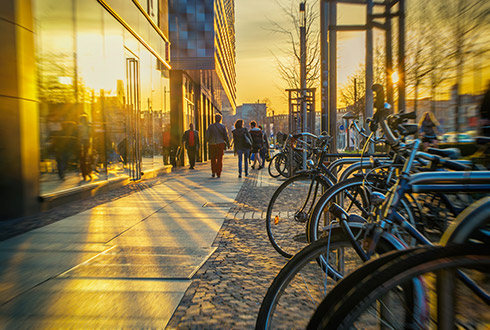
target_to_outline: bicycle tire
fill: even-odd
[[[266,217],[266,228],[268,237],[272,245],[276,251],[286,258],[290,258],[297,252],[306,245],[305,225],[316,202],[324,192],[331,184],[320,176],[306,173],[303,173],[292,177],[283,182],[274,193],[268,205]]]
[[[348,298],[340,304],[332,304],[332,300],[327,296],[321,304],[310,321],[307,329],[347,329],[372,326],[380,312],[378,306],[373,307],[374,303],[383,307],[383,311],[390,308],[389,314],[397,317],[386,317],[378,321],[385,326],[391,326],[395,328],[425,328],[434,326],[434,320],[429,317],[434,314],[429,309],[437,304],[424,301],[428,299],[434,299],[434,294],[425,290],[433,288],[434,280],[440,278],[436,275],[443,271],[446,277],[456,269],[464,268],[485,276],[490,275],[490,255],[488,246],[482,248],[481,244],[466,244],[462,245],[422,247],[409,254],[403,256],[388,263],[378,271],[369,273],[362,281],[362,285],[358,284],[349,290]],[[471,310],[464,306],[457,306],[455,311],[468,314],[457,319],[458,325],[464,327],[463,323],[471,319],[471,327],[475,327],[474,318],[483,317],[482,324],[488,324],[486,309],[488,305],[478,299],[471,304]],[[455,303],[460,302],[466,305],[469,299],[474,298],[460,286],[456,285],[456,290],[450,292],[443,290],[437,294],[445,295],[450,293],[463,295],[458,299],[445,297],[444,299],[449,300]],[[386,298],[389,293],[391,299],[406,299],[407,304],[401,301],[388,305]],[[418,301],[422,304],[416,308],[403,308],[410,305],[410,301]],[[412,309],[416,311],[415,315],[408,314]],[[435,324],[441,326],[437,322],[441,321],[436,317]],[[449,322],[446,318],[441,322]],[[454,322],[451,315],[450,323]],[[401,315],[404,311],[407,315]],[[389,322],[398,324],[387,324]]]
[[[306,246],[292,258],[288,262],[275,277],[262,302],[256,322],[256,329],[268,329],[277,327],[298,328],[305,327],[309,319],[308,315],[312,315],[315,310],[325,295],[344,274],[354,270],[363,262],[352,249],[344,258],[349,260],[350,269],[335,269],[335,249],[351,246],[350,242],[340,227],[332,227],[330,242],[328,236]],[[397,244],[387,235],[382,237],[378,246],[378,252],[382,253],[403,247]],[[363,224],[353,223],[350,228],[356,233],[362,233],[365,228]],[[327,252],[329,257],[327,273]]]
[[[276,162],[276,168],[280,175],[286,178],[288,178],[290,177],[289,170],[289,162],[287,154],[282,153],[281,156],[279,156]]]
[[[340,203],[338,199],[335,198],[339,193],[351,187],[360,187],[365,180],[362,178],[351,178],[338,183],[329,188],[321,197],[315,206],[307,224],[307,229],[308,241],[311,242],[318,240],[321,236],[321,234],[318,230],[321,220],[322,215],[327,218],[324,221],[327,227],[335,218],[332,214],[323,212],[328,206],[330,202],[336,202],[342,207],[344,207],[343,203]],[[367,194],[363,191],[359,191],[360,196],[360,200],[358,201],[356,196],[355,200],[359,202],[358,209],[360,217],[367,218],[368,212],[367,208],[369,203]],[[350,207],[344,208],[347,212],[352,211]]]
[[[316,204],[314,209],[307,224],[307,238],[309,242],[319,239],[322,235],[321,229],[326,225],[337,218],[329,212],[329,205],[334,202],[341,206],[349,215],[354,214],[366,219],[370,212],[370,200],[369,196],[375,187],[382,187],[385,183],[377,178],[367,177],[354,177],[338,183],[329,188]],[[400,211],[405,218],[412,224],[417,223],[411,205],[405,198],[402,198]],[[407,234],[399,230],[398,226],[394,226],[393,231],[397,237],[401,240],[408,246],[414,244],[415,240]],[[351,197],[346,197],[348,193]],[[368,185],[363,184],[368,183]]]
[[[278,157],[282,154],[275,154],[269,163],[268,168],[269,175],[274,178],[276,178],[280,176],[282,174],[277,170],[277,166],[276,164]]]

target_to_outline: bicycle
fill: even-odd
[[[317,155],[316,160],[307,160],[308,170],[300,173],[288,179],[280,185],[273,195],[268,206],[266,216],[266,228],[269,239],[275,250],[285,257],[290,258],[308,242],[305,233],[305,226],[316,203],[322,194],[337,181],[336,177],[328,168],[325,162],[326,157],[331,156],[328,152],[328,144],[331,138],[327,136],[320,136],[316,138],[322,147],[313,149],[312,153]],[[372,166],[370,162],[359,162],[356,158],[357,163],[350,166],[344,173],[352,173],[359,169],[368,168]]]
[[[390,191],[399,193],[398,198],[387,197],[378,199],[379,205],[385,204],[390,206],[391,216],[396,218],[387,223],[381,222],[368,222],[360,216],[353,216],[341,211],[337,213],[337,218],[343,220],[338,224],[328,224],[329,235],[305,248],[293,257],[280,272],[269,289],[262,304],[257,321],[257,328],[270,327],[274,320],[281,320],[285,318],[294,318],[294,314],[286,306],[300,306],[310,311],[319,302],[315,299],[327,293],[336,280],[340,279],[350,271],[376,254],[381,254],[391,249],[406,249],[405,245],[387,229],[397,224],[416,239],[426,244],[431,242],[421,234],[396,211],[400,203],[400,196],[411,189],[401,190],[393,189]],[[463,173],[449,173],[443,172],[414,174],[411,179],[407,172],[414,162],[417,147],[419,142],[415,140],[412,151],[405,163],[402,179],[410,178],[410,185],[406,183],[400,186],[413,188],[418,192],[430,192],[434,190],[451,190],[457,192],[462,190],[473,191],[490,191],[490,172],[471,172],[469,178]],[[344,251],[347,247],[351,249],[352,253],[333,253],[334,248]],[[394,142],[394,135],[390,132],[386,133],[389,142]],[[472,182],[472,176],[478,178],[477,182]],[[356,240],[369,243],[365,246]],[[319,282],[314,286],[309,283],[315,281]],[[333,278],[333,282],[327,281],[327,277]],[[454,164],[447,160],[447,165]],[[377,212],[380,217],[384,212]],[[322,291],[315,291],[320,287]],[[468,184],[462,187],[461,183]],[[445,187],[440,187],[443,182]],[[381,125],[385,128],[382,120]],[[352,260],[345,260],[351,257]],[[303,292],[304,296],[300,297]]]
[[[457,326],[465,328],[476,328],[488,326],[490,319],[488,312],[490,301],[488,276],[490,271],[490,196],[474,203],[458,216],[456,221],[444,234],[439,246],[418,247],[401,253],[397,252],[389,254],[377,260],[371,261],[348,276],[333,289],[320,304],[309,323],[308,329],[344,329],[379,326],[395,328],[426,328],[435,326],[445,329]],[[470,273],[477,282],[468,280],[466,273]],[[471,308],[467,307],[471,301]]]

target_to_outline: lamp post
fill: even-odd
[[[306,23],[305,2],[301,2],[299,10],[300,12],[300,66],[301,100],[302,126],[302,131],[305,132],[307,131],[307,113],[306,90],[307,86],[306,81]],[[303,155],[303,170],[306,170],[306,165],[307,155],[306,148],[304,148]]]

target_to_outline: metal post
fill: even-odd
[[[406,84],[405,73],[405,0],[399,0],[399,6],[398,13],[399,11],[398,38],[399,42],[398,47],[398,69],[399,73],[398,92],[399,98],[398,102],[399,106],[398,105],[399,112],[404,112],[406,107],[406,97],[405,88]]]
[[[328,0],[322,0],[320,3],[320,12],[321,48],[321,131],[328,131],[328,121],[329,117],[328,104],[328,42],[327,38],[328,32]]]
[[[306,92],[307,84],[306,57],[306,23],[305,2],[300,3],[300,4],[300,15],[301,19],[300,32],[300,44],[301,66],[300,70],[301,90],[301,101],[302,129],[303,133],[308,131],[307,107]],[[306,166],[307,154],[306,148],[303,148],[302,170],[306,170]]]
[[[385,24],[386,59],[386,85],[387,83],[386,89],[387,101],[394,109],[393,84],[392,78],[393,70],[393,64],[392,35],[391,12],[391,0],[385,0],[385,13],[386,17],[384,26]]]
[[[337,87],[337,76],[336,78],[337,69],[336,65],[337,53],[336,27],[337,23],[337,0],[329,0],[329,27],[328,31],[329,47],[329,96],[328,95],[329,103],[329,134],[332,138],[331,147],[332,152],[336,152],[337,148],[337,128],[336,121],[337,103],[336,105],[337,97],[336,89]]]
[[[367,0],[367,20],[368,28],[366,31],[366,78],[365,76],[366,83],[366,87],[365,110],[366,108],[365,118],[372,117],[373,115],[373,93],[372,89],[373,81],[373,37],[372,24],[373,4],[373,0]],[[368,127],[365,128],[368,129]]]

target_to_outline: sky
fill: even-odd
[[[277,68],[277,61],[273,55],[281,57],[281,48],[289,47],[283,35],[271,33],[272,21],[284,26],[289,26],[289,22],[277,2],[286,3],[299,3],[299,0],[235,0],[236,53],[237,57],[236,69],[237,77],[237,106],[246,103],[254,103],[268,98],[275,113],[287,113],[287,99],[284,91],[286,87],[279,75]],[[346,84],[350,76],[365,62],[365,32],[338,32],[337,73],[337,84],[339,88]],[[365,24],[365,5],[354,5],[338,4],[338,24]],[[490,80],[490,65],[486,65],[480,73],[478,90],[484,88]],[[473,83],[475,75],[470,72],[463,81],[463,93],[470,93],[476,88]],[[374,41],[383,39],[379,30],[375,30]],[[466,70],[470,70],[474,63],[466,63]],[[449,97],[449,91],[441,97]],[[314,0],[308,0],[312,2],[319,2]],[[407,93],[411,92],[407,88]],[[421,95],[425,97],[429,95]]]
[[[274,56],[282,56],[280,47],[289,47],[284,36],[271,32],[272,22],[276,22],[283,26],[288,26],[288,20],[275,0],[235,0],[237,66],[237,106],[246,103],[252,103],[268,98],[271,102],[272,108],[278,113],[287,113],[287,100],[284,92],[285,84],[279,76],[277,68],[277,61]],[[338,52],[338,84],[346,83],[347,79],[359,66],[364,59],[364,33],[344,33],[339,35]],[[339,24],[360,24],[364,23],[362,10],[360,6],[347,6],[343,11],[339,10]],[[287,0],[281,2],[288,4]]]

